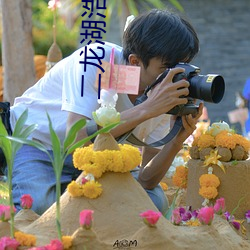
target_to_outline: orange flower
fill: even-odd
[[[199,148],[205,148],[212,147],[212,149],[215,145],[215,139],[212,135],[206,134],[202,134],[199,138],[198,143],[197,143]]]
[[[173,184],[178,187],[182,188],[186,188],[187,186],[188,170],[189,169],[184,166],[178,166],[177,168],[176,166],[176,171],[172,178]]]
[[[220,132],[220,133],[216,135],[215,140],[216,147],[223,147],[231,149],[234,149],[237,143],[236,139],[235,134],[230,133],[227,131],[224,131]]]
[[[21,246],[28,246],[26,247],[35,246],[36,244],[36,237],[33,235],[24,233],[20,231],[16,231],[14,235],[15,235],[15,239],[19,242]]]
[[[235,140],[237,144],[242,146],[247,153],[250,149],[250,141],[248,139],[241,135],[237,134],[234,135],[235,139]]]
[[[72,246],[72,242],[73,240],[71,236],[62,236],[62,241],[63,247],[64,249],[68,249]]]
[[[208,187],[204,186],[202,186],[199,190],[199,194],[203,197],[207,199],[214,199],[218,194],[217,188],[213,186]]]
[[[216,175],[212,174],[205,174],[201,175],[199,179],[200,185],[202,187],[213,187],[217,188],[220,184],[220,180],[219,179]]]

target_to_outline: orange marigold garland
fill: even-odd
[[[209,202],[210,199],[213,199],[217,197],[218,193],[217,189],[220,184],[220,181],[218,177],[212,173],[214,168],[210,167],[208,169],[208,174],[204,174],[200,176],[199,181],[200,185],[199,194],[205,199],[203,203],[202,204],[203,206],[207,206]]]
[[[215,139],[212,135],[206,134],[202,134],[199,138],[197,144],[198,147],[201,148],[205,148],[212,147],[212,149],[215,145]]]
[[[209,153],[209,150],[203,152],[203,149],[207,149],[216,150],[218,149],[223,156],[222,161],[243,160],[247,159],[250,149],[250,140],[240,134],[236,134],[234,130],[230,129],[229,125],[224,122],[217,122],[219,123],[214,123],[200,136],[196,138],[193,142],[191,146],[193,148],[191,156],[194,159],[204,159],[204,153]]]
[[[177,166],[176,169],[176,171],[172,178],[173,182],[174,185],[180,188],[187,188],[188,169],[187,167],[183,166]]]

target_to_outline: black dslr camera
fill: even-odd
[[[166,113],[181,116],[191,114],[197,114],[198,110],[198,106],[194,104],[195,100],[193,99],[198,99],[203,100],[207,102],[214,103],[219,103],[222,99],[224,95],[225,87],[225,83],[223,77],[217,74],[199,75],[200,69],[193,65],[185,63],[179,63],[174,67],[180,67],[185,69],[185,72],[176,74],[173,79],[173,83],[182,79],[186,79],[190,83],[189,90],[189,95],[184,98],[188,98],[188,103],[184,105],[178,105]],[[147,95],[148,91],[152,89],[152,88],[163,80],[169,71],[169,68],[158,77],[154,83],[147,87],[142,95],[135,100],[135,106],[143,102],[148,98]]]

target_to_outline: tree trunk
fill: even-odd
[[[32,41],[32,5],[31,7],[32,0],[1,0],[2,6],[2,24],[3,28],[2,39],[2,54],[4,73],[4,100],[13,103],[15,97],[20,96],[26,89],[34,84],[36,80],[34,62],[34,51]]]

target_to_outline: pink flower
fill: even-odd
[[[9,237],[4,237],[0,238],[0,249],[16,250],[18,248],[19,244],[19,242],[15,239],[13,239]]]
[[[55,240],[51,240],[50,244],[46,246],[47,248],[47,250],[63,250],[63,245],[61,241],[57,239],[53,239]]]
[[[0,204],[0,220],[3,221],[8,221],[10,218],[11,217],[10,212],[10,206],[6,205],[4,205]],[[14,213],[16,211],[15,207],[14,209]]]
[[[80,219],[79,217],[80,226],[84,227],[86,229],[90,229],[92,226],[93,216],[91,215],[95,212],[92,210],[84,210],[80,212]]]
[[[30,209],[32,207],[33,201],[32,197],[28,194],[24,194],[21,198],[21,207],[24,209]]]
[[[43,246],[39,247],[34,247],[28,249],[30,250],[46,250],[50,249],[50,248],[46,246]]]
[[[84,177],[83,176],[81,183],[82,181],[82,185],[83,185],[87,182],[90,181]]]
[[[177,208],[173,210],[171,218],[171,222],[175,225],[179,225],[182,221],[182,220],[179,209]]]
[[[220,215],[225,211],[225,199],[223,198],[219,198],[218,200],[217,198],[215,205],[214,204],[214,209],[215,213],[216,213]]]
[[[148,210],[142,213],[140,213],[140,215],[143,219],[144,223],[149,226],[155,226],[157,222],[161,216],[162,214],[159,212],[157,212],[152,210]]]
[[[213,207],[204,207],[200,209],[197,217],[201,223],[207,225],[211,225],[212,221],[214,217],[214,211]]]
[[[50,0],[48,3],[48,8],[52,10],[53,12],[56,8],[60,8],[61,7],[61,3],[60,0]]]

